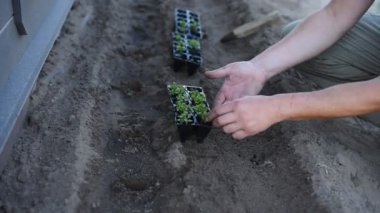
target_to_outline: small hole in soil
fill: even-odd
[[[261,164],[264,163],[265,159],[265,153],[261,153],[259,158],[255,153],[250,160],[251,163],[252,161],[253,165],[255,165],[256,166]]]
[[[5,208],[4,206],[0,206],[0,213],[7,213],[8,212]]]
[[[26,119],[27,124],[30,125],[31,125],[32,121],[32,119],[30,115],[28,115]]]

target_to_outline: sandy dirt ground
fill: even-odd
[[[258,135],[238,143],[217,129],[213,129],[202,145],[192,141],[180,143],[166,90],[166,83],[173,82],[201,86],[206,90],[210,103],[222,82],[207,80],[203,74],[204,70],[218,67],[230,62],[249,59],[280,38],[281,27],[288,22],[302,17],[317,7],[319,3],[296,0],[278,1],[238,0],[191,0],[187,1],[165,0],[152,1],[146,0],[77,0],[74,5],[60,36],[49,56],[30,99],[28,114],[8,164],[0,177],[0,212],[222,212],[380,212],[380,129],[356,118],[350,118],[327,121],[283,122]],[[171,67],[170,34],[173,26],[173,12],[175,8],[187,8],[202,14],[202,21],[207,37],[202,42],[205,68],[191,78],[182,72],[174,73]],[[278,8],[283,13],[281,22],[273,25],[246,39],[238,40],[222,45],[218,40],[236,25],[257,18]],[[267,84],[262,93],[267,95],[287,92],[312,90],[316,87],[308,82],[298,72],[290,71],[274,78]]]

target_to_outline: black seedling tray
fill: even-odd
[[[183,67],[185,67],[189,75],[193,75],[199,68],[202,64],[201,41],[196,37],[191,36],[177,33],[172,33],[172,44],[173,62],[174,60],[173,67],[174,71],[178,71],[179,70]],[[193,42],[197,42],[195,43],[199,44],[199,49],[193,49],[191,43]],[[177,38],[181,38],[180,40]]]
[[[175,11],[175,16],[174,31],[178,33],[184,34],[196,37],[200,39],[202,38],[202,32],[200,16],[194,13],[189,10],[185,10],[177,9]]]
[[[167,86],[170,98],[174,111],[175,116],[175,120],[178,130],[181,142],[184,142],[192,136],[196,136],[195,137],[198,143],[201,143],[206,138],[210,131],[212,126],[210,122],[206,122],[201,118],[202,116],[197,113],[195,108],[196,104],[190,95],[192,91],[198,91],[204,99],[202,102],[206,109],[207,114],[210,110],[209,104],[207,102],[206,95],[201,87],[188,86],[175,84]],[[183,94],[181,95],[185,101],[184,102],[188,105],[190,114],[188,122],[185,123],[180,121],[180,112],[177,105],[178,97],[172,94],[171,89],[172,85],[183,88]]]

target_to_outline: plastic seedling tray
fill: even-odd
[[[185,67],[189,75],[193,75],[198,69],[202,65],[202,61],[201,44],[200,40],[196,37],[178,33],[172,33],[172,40],[173,60],[174,62],[173,67],[174,71],[178,71],[183,67]]]
[[[191,12],[190,10],[186,10],[176,9],[175,12],[175,32],[192,36],[196,37],[200,39],[202,38],[202,30],[201,25],[200,16],[195,13]]]
[[[198,143],[202,143],[209,133],[211,129],[211,123],[206,121],[207,114],[210,110],[210,108],[206,98],[206,96],[202,88],[200,87],[181,85],[173,83],[173,84],[167,86],[170,98],[174,111],[175,116],[175,120],[180,138],[181,141],[184,142],[194,135]]]

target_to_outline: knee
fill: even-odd
[[[285,26],[282,30],[281,36],[284,37],[288,34],[299,25],[302,20],[297,20],[292,22],[291,22]]]

